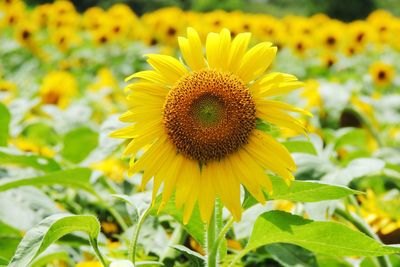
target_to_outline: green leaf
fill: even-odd
[[[90,183],[91,170],[87,168],[78,168],[74,169],[66,170],[61,171],[53,172],[43,176],[34,177],[30,178],[14,179],[0,179],[0,192],[10,189],[22,186],[39,186],[59,184],[81,189],[91,193],[96,194]]]
[[[0,103],[0,146],[7,146],[8,142],[9,132],[9,125],[11,118],[11,116],[7,108],[4,104]]]
[[[184,246],[180,245],[176,245],[172,247],[174,248],[182,253],[188,258],[190,262],[190,266],[197,267],[203,267],[205,262],[205,257],[204,257],[200,254]]]
[[[265,250],[271,254],[271,258],[273,259],[285,267],[299,266],[316,267],[318,266],[316,260],[315,256],[309,251],[301,247],[290,244],[278,243],[275,244],[271,244],[265,247]]]
[[[278,200],[278,199],[294,201],[303,202],[316,202],[326,200],[340,199],[349,195],[362,193],[362,192],[355,190],[342,186],[333,185],[324,183],[317,181],[300,181],[296,180],[292,182],[289,187],[281,178],[274,176],[270,176],[273,187],[273,192],[270,197],[271,199]]]
[[[63,236],[69,233],[77,231],[86,233],[94,246],[97,248],[97,237],[100,231],[100,224],[95,216],[89,215],[56,214],[46,218],[39,224],[28,231],[19,245],[16,252],[9,265],[9,267],[29,266],[30,263],[49,246]]]
[[[27,139],[31,140],[37,144],[43,145],[46,146],[48,145],[53,146],[57,144],[60,138],[59,137],[53,128],[45,123],[41,122],[37,122],[39,123],[33,123],[26,127],[22,133]]]
[[[300,246],[314,252],[335,256],[378,256],[396,253],[400,253],[400,246],[382,244],[362,233],[354,230],[340,223],[334,222],[319,222],[306,219],[302,217],[281,211],[272,211],[264,213],[258,217],[254,225],[253,231],[246,247],[242,254],[261,246],[276,243],[288,243]]]
[[[45,252],[39,256],[32,262],[31,267],[40,267],[47,266],[46,264],[51,262],[55,260],[61,260],[67,262],[71,262],[71,260],[67,251],[59,249],[55,249],[48,251]]]
[[[273,200],[285,200],[301,202],[317,202],[325,200],[331,200],[338,199],[354,194],[362,194],[362,192],[348,188],[343,186],[333,185],[325,183],[318,181],[303,181],[297,180],[293,181],[289,186],[280,178],[275,176],[269,175],[272,183],[273,191],[272,195],[268,195],[268,199]],[[244,201],[242,205],[245,210],[258,203],[246,190]]]
[[[0,221],[0,258],[2,258],[7,261],[11,259],[11,258],[14,254],[19,242],[22,238],[22,234],[19,230],[12,227]]]
[[[353,267],[353,265],[347,262],[343,259],[339,257],[330,256],[319,254],[321,255],[317,255],[317,261],[319,266],[330,267]]]
[[[290,152],[295,153],[303,153],[317,155],[317,152],[314,147],[312,143],[307,141],[295,140],[291,140],[293,141],[289,141],[283,142],[283,144]]]
[[[47,171],[45,172],[51,171],[55,171],[60,169],[60,167],[57,162],[50,158],[34,155],[15,155],[7,153],[1,152],[0,150],[0,164],[5,164],[16,165],[24,167],[30,167],[38,170]]]
[[[64,158],[74,163],[78,163],[85,159],[89,155],[91,151],[97,147],[98,143],[98,134],[89,128],[84,127],[82,128],[75,129],[67,133],[64,139],[64,145],[61,154]]]
[[[5,258],[0,257],[0,266],[4,266],[3,265],[5,266],[8,265],[8,260],[4,259]]]
[[[365,146],[367,142],[367,137],[366,133],[364,129],[357,129],[350,128],[346,129],[343,129],[340,134],[335,143],[335,149],[348,145],[354,146],[361,147]]]

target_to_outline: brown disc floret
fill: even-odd
[[[170,91],[167,97],[164,108],[164,125],[169,138],[176,147],[179,152],[192,159],[205,163],[214,160],[218,160],[236,151],[248,142],[249,135],[255,129],[256,121],[256,110],[254,102],[248,89],[238,77],[232,74],[215,70],[206,69],[193,72],[181,78]]]

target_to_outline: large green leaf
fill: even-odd
[[[7,108],[4,104],[0,103],[0,146],[7,146],[9,133],[9,125],[11,118],[11,116]]]
[[[64,144],[62,149],[61,154],[64,158],[74,163],[78,163],[85,159],[89,154],[92,150],[96,148],[98,144],[98,134],[89,128],[84,127],[82,128],[75,129],[67,133],[64,139]]]
[[[362,233],[354,230],[340,223],[334,222],[321,222],[309,220],[302,217],[281,211],[272,211],[261,214],[257,219],[254,225],[253,231],[246,247],[242,254],[258,247],[274,243],[289,243],[301,246],[313,252],[336,256],[378,256],[396,253],[400,253],[400,246],[390,245],[384,245]]]
[[[0,192],[10,189],[22,186],[39,186],[59,184],[81,189],[82,189],[91,193],[96,194],[94,190],[91,186],[89,181],[91,174],[91,170],[86,168],[77,168],[75,169],[65,170],[61,171],[53,172],[43,176],[34,177],[30,178],[16,179],[4,179],[0,180]]]
[[[49,246],[63,236],[69,233],[78,231],[87,233],[93,245],[97,249],[97,237],[100,231],[100,225],[96,217],[89,215],[56,214],[46,218],[36,226],[28,231],[18,246],[17,250],[9,265],[11,267],[29,266],[30,263]]]
[[[333,185],[324,183],[317,181],[294,181],[288,186],[280,177],[271,176],[271,179],[273,187],[273,192],[270,197],[270,198],[275,200],[279,199],[302,202],[316,202],[326,200],[330,200],[342,198],[354,194],[358,194],[362,192],[342,186]]]
[[[69,256],[68,252],[59,248],[51,249],[53,247],[51,247],[39,256],[32,262],[31,267],[40,267],[47,266],[47,264],[52,262],[56,260],[61,260],[65,262],[71,262],[70,256]]]
[[[297,180],[293,181],[289,186],[280,178],[275,176],[270,176],[273,188],[273,193],[267,197],[268,199],[275,200],[285,200],[301,202],[316,202],[326,200],[340,199],[349,195],[363,193],[343,186],[333,185],[325,183],[318,181],[301,181]],[[258,202],[249,194],[247,192],[245,199],[242,206],[246,209],[252,206]]]
[[[57,162],[52,159],[46,157],[35,155],[17,155],[6,153],[0,151],[0,164],[5,164],[16,165],[26,167],[30,167],[38,170],[47,171],[55,171],[60,169],[60,168]]]
[[[283,142],[283,144],[290,152],[295,153],[303,153],[317,155],[317,152],[312,143],[308,141],[298,140],[291,140],[289,141]]]
[[[318,267],[314,254],[307,250],[301,247],[290,244],[278,243],[274,243],[276,244],[271,244],[265,247],[265,250],[270,254],[271,258],[276,261],[284,267],[301,266],[314,267]]]

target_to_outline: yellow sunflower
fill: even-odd
[[[378,86],[379,87],[383,87],[387,86],[391,84],[394,78],[395,74],[395,70],[393,66],[389,64],[382,62],[374,62],[369,68],[369,73],[373,80],[374,84]]]
[[[147,55],[147,62],[155,69],[137,72],[126,79],[137,81],[128,86],[130,110],[121,116],[120,120],[132,124],[114,132],[111,136],[131,139],[123,154],[131,155],[130,168],[131,174],[143,171],[142,187],[154,176],[153,201],[163,183],[161,210],[175,191],[175,204],[178,209],[183,208],[185,224],[189,221],[194,205],[198,204],[202,220],[207,223],[210,219],[217,196],[238,221],[241,217],[240,188],[241,183],[261,204],[265,202],[264,189],[271,194],[272,186],[267,172],[272,172],[280,176],[288,183],[294,179],[292,173],[296,167],[287,149],[268,134],[257,129],[258,123],[264,121],[282,127],[290,128],[300,133],[305,133],[304,125],[286,112],[296,112],[311,115],[305,111],[282,102],[265,99],[278,95],[284,94],[303,86],[293,75],[281,73],[265,73],[275,56],[278,49],[268,42],[263,42],[247,50],[251,37],[251,33],[240,33],[232,41],[230,32],[225,28],[219,33],[208,33],[206,40],[205,59],[199,34],[192,28],[187,29],[187,38],[179,37],[178,41],[185,65],[173,57],[153,54]],[[135,161],[135,156],[144,146],[148,149]]]

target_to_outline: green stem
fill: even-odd
[[[93,248],[96,255],[100,261],[101,263],[104,267],[108,267],[108,265],[104,258],[103,257],[98,247],[97,240],[92,238],[89,239],[90,243]]]
[[[335,208],[335,214],[347,220],[352,223],[355,227],[365,234],[374,239],[380,242],[381,242],[380,238],[377,236],[363,220],[355,214],[344,210],[339,208]],[[377,259],[381,267],[390,267],[392,266],[387,256],[379,256],[381,257],[377,257]]]
[[[128,257],[132,262],[134,266],[135,264],[136,252],[138,239],[141,228],[145,220],[149,215],[152,208],[152,206],[149,206],[140,217],[135,230],[134,230],[131,242],[129,249]]]
[[[217,228],[216,217],[217,204],[215,207],[206,231],[207,233],[207,262],[206,266],[209,267],[216,267],[217,265],[217,253],[213,252],[214,246],[216,239],[215,240]]]
[[[225,237],[226,234],[229,230],[233,224],[234,223],[234,219],[231,217],[221,230],[218,235],[213,248],[211,252],[217,255],[217,254],[219,250],[221,243]]]

